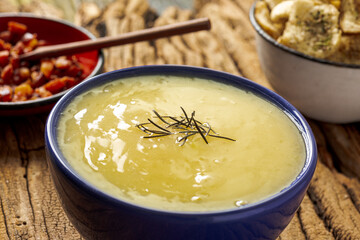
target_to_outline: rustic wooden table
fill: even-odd
[[[60,18],[65,18],[87,28],[97,36],[112,35],[193,18],[205,16],[210,17],[212,22],[212,30],[148,42],[137,43],[105,50],[105,71],[138,65],[170,63],[203,66],[244,76],[265,86],[271,88],[261,70],[254,44],[254,31],[249,22],[248,13],[253,0],[196,0],[192,10],[181,10],[175,7],[168,8],[159,15],[151,8],[146,0],[131,0],[105,1],[97,0],[98,4],[94,4],[88,1],[74,0],[0,0],[0,12],[23,11]],[[44,129],[47,113],[35,116],[4,118],[0,118],[0,239],[82,239],[67,218],[62,209],[51,180],[45,158],[44,141]],[[360,124],[337,125],[308,120],[316,136],[319,153],[319,161],[315,175],[305,198],[295,217],[278,239],[360,239]]]

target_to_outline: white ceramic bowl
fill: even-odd
[[[278,43],[262,29],[255,19],[254,15],[255,3],[250,10],[250,20],[257,33],[255,36],[257,49],[261,65],[264,72],[271,85],[275,91],[291,103],[306,116],[321,121],[336,123],[346,123],[360,121],[360,65],[356,65],[337,63],[332,62],[312,57],[296,51]]]

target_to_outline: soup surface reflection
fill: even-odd
[[[96,187],[113,196],[133,203],[158,209],[180,211],[209,211],[234,208],[259,201],[280,191],[291,183],[301,171],[305,160],[305,147],[301,135],[291,120],[278,108],[253,94],[231,86],[203,79],[171,76],[148,76],[121,80],[103,85],[76,97],[65,109],[58,125],[58,143],[66,159],[81,176]],[[191,126],[182,122],[191,122]],[[192,136],[185,137],[186,133]]]

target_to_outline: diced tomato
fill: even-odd
[[[65,72],[64,71],[57,68],[55,68],[51,76],[50,77],[51,80],[57,78],[59,78],[65,76]]]
[[[4,51],[0,51],[0,67],[2,67],[6,66],[9,62],[9,56],[10,54],[8,50],[2,50]]]
[[[25,53],[29,52],[33,50],[37,47],[38,43],[37,36],[36,34],[26,33],[23,37],[22,43],[23,41],[24,45],[24,51]]]
[[[66,56],[60,56],[62,57],[58,57],[55,61],[55,67],[59,69],[68,69],[70,67],[71,63],[72,62],[65,57]]]
[[[21,80],[19,73],[19,69],[14,69],[13,76],[13,81],[12,83],[16,85],[18,85],[22,83],[23,82],[25,82]]]
[[[0,40],[0,51],[3,50],[10,50],[11,48],[11,44],[8,43],[1,39]]]
[[[29,68],[25,67],[21,67],[19,70],[19,74],[21,78],[25,80],[30,78],[30,72]]]
[[[13,101],[24,101],[31,97],[31,96],[34,91],[32,87],[31,87],[29,83],[26,82],[21,84],[16,87],[15,86],[14,95]]]
[[[12,54],[17,55],[22,55],[20,54],[24,53],[25,44],[24,46],[23,42],[17,42],[15,46],[11,49]]]
[[[13,102],[25,101],[28,100],[27,96],[23,94],[20,92],[18,94],[14,94],[12,99],[12,103]]]
[[[19,68],[20,66],[20,60],[19,56],[15,54],[11,54],[10,63],[13,67],[15,70],[15,68]]]
[[[24,51],[24,53],[27,53],[32,51],[36,48],[38,44],[36,43],[38,42],[37,39],[33,39],[25,46]]]
[[[10,42],[10,32],[8,31],[2,31],[4,32],[0,32],[0,39],[6,42]]]
[[[52,93],[47,90],[43,87],[40,87],[35,89],[35,93],[39,95],[41,98],[48,97],[52,95]]]
[[[45,84],[44,87],[47,90],[53,94],[57,93],[61,91],[65,88],[65,83],[61,78],[57,78],[57,79],[52,80]]]
[[[9,83],[8,84],[12,82],[13,72],[13,66],[10,64],[9,64],[5,66],[1,73],[1,77],[5,83]]]
[[[13,91],[11,87],[6,85],[4,86],[0,86],[0,101],[5,102],[10,102],[12,99],[12,95]]]
[[[77,82],[76,82],[75,78],[66,76],[64,77],[62,77],[61,80],[62,81],[64,82],[66,89],[68,89],[76,85]]]
[[[36,88],[41,86],[46,83],[46,79],[42,72],[34,71],[31,74],[31,84],[33,88]]]
[[[25,34],[27,30],[27,26],[23,24],[16,22],[13,21],[9,21],[8,24],[8,31],[12,34],[21,35],[21,36]]]
[[[24,67],[20,68],[18,68],[14,69],[13,78],[13,83],[17,85],[18,85],[30,79],[30,72],[28,68]],[[31,81],[30,82],[31,84]]]
[[[51,75],[54,68],[54,64],[49,60],[45,60],[47,61],[43,61],[41,62],[40,71],[42,72],[46,78],[50,78]]]
[[[22,40],[22,42],[26,45],[32,40],[37,38],[37,34],[34,34],[27,32],[23,35]]]
[[[82,69],[78,66],[74,64],[72,64],[68,69],[65,74],[68,76],[73,77],[81,76],[82,72]]]
[[[30,95],[33,93],[33,90],[29,83],[25,82],[27,83],[23,83],[15,87],[15,94],[20,94],[18,93],[24,94],[29,96]]]

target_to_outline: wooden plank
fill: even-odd
[[[74,23],[77,25],[89,28],[92,24],[93,21],[97,21],[95,20],[101,17],[102,12],[98,5],[92,2],[85,2],[80,5],[76,12],[74,16]],[[97,31],[92,31],[93,35]]]
[[[0,120],[1,131],[0,132],[0,188],[1,212],[3,216],[2,221],[4,225],[0,225],[2,229],[1,233],[4,238],[19,239],[33,237],[35,233],[34,228],[34,216],[28,189],[28,182],[26,176],[27,164],[25,155],[23,149],[19,141],[19,136],[15,131],[15,125],[9,123],[8,121]],[[11,122],[15,122],[13,118]]]
[[[2,122],[2,129],[6,129],[0,137],[0,160],[0,183],[1,209],[5,216],[2,222],[5,223],[5,230],[11,239],[79,239],[80,237],[76,230],[72,227],[65,214],[62,208],[53,185],[45,158],[44,141],[44,116],[40,117],[32,117],[12,119],[11,124]]]
[[[149,9],[147,2],[143,1],[141,5],[139,1],[128,6],[126,1],[116,1],[108,6],[105,10],[103,14],[103,20],[106,31],[108,36],[114,36],[123,33],[133,31],[131,23],[132,21],[136,21],[143,18],[141,17],[146,13],[146,9]],[[124,46],[114,47],[104,50],[106,63],[105,70],[108,71],[119,69],[126,67],[133,66],[133,62],[134,58],[133,54],[134,52],[134,44],[129,44]],[[145,28],[145,23],[141,26],[133,24],[138,28]],[[136,7],[140,4],[141,8],[137,9]],[[146,46],[146,50],[152,47],[150,46]]]
[[[335,170],[334,162],[332,156],[333,155],[329,152],[331,148],[329,145],[328,141],[321,128],[317,122],[308,119],[308,122],[314,134],[317,143],[317,147],[318,153],[320,159],[329,169],[334,170]]]
[[[314,204],[309,197],[308,193],[304,198],[297,215],[299,217],[301,224],[301,228],[304,233],[305,233],[306,239],[311,240],[325,239],[329,240],[334,239],[334,236],[328,230],[325,225],[325,224],[322,219],[317,213]]]
[[[306,240],[306,238],[302,230],[301,224],[299,218],[297,214],[296,214],[290,223],[287,227],[281,234],[278,239],[279,240],[288,240],[292,239],[301,240]]]
[[[181,65],[189,64],[189,60],[186,53],[187,53],[188,48],[184,46],[180,36],[175,36],[175,37],[159,39],[155,41],[156,51],[158,57],[164,61],[158,61],[158,64],[164,63],[169,64],[183,64]],[[179,21],[177,18],[177,8],[171,7],[164,11],[162,15],[155,21],[155,26],[160,26],[169,24],[174,23]],[[201,61],[201,56],[193,52],[194,59],[193,57],[192,62],[194,64]]]
[[[324,221],[326,227],[329,228],[336,239],[360,239],[360,215],[353,203],[348,193],[344,187],[334,176],[331,171],[320,162],[319,163],[316,172],[309,189],[309,195],[315,206],[319,215]]]
[[[340,173],[335,172],[336,177],[338,180],[345,188],[358,212],[360,212],[360,181],[356,178],[349,178]]]
[[[29,1],[21,1],[22,3],[20,7],[19,8],[21,12],[29,12],[36,15],[49,17],[52,18],[56,18],[60,19],[64,17],[64,11],[45,1],[41,0],[33,0]]]
[[[161,39],[157,40],[156,48],[157,48],[158,57],[166,60],[164,61],[170,63],[179,62],[187,65],[202,66],[235,74],[239,74],[236,66],[230,55],[226,52],[222,43],[212,31],[202,31],[200,32],[172,37],[168,39]],[[161,25],[173,23],[177,21],[184,21],[194,17],[192,13],[188,10],[181,10],[174,7],[170,7],[164,11],[162,15],[156,20],[156,25]],[[172,59],[176,56],[175,60]],[[174,48],[172,52],[172,48]]]
[[[248,33],[252,33],[255,31],[249,28],[249,26],[245,24],[240,24],[232,26],[232,22],[234,18],[230,17],[235,15],[242,16],[237,19],[244,19],[248,16],[248,12],[245,12],[235,4],[229,1],[219,1],[219,3],[210,3],[203,6],[199,12],[198,17],[210,17],[212,24],[212,32],[214,32],[219,41],[223,42],[223,46],[230,55],[231,56],[239,71],[244,77],[254,81],[270,89],[272,89],[261,70],[260,63],[252,40]]]
[[[15,1],[7,0],[1,0],[0,3],[0,12],[17,12],[19,11],[19,7],[17,3]]]
[[[341,171],[349,176],[356,177],[360,180],[360,139],[359,124],[351,124],[341,125],[326,123],[321,123],[320,125],[322,130],[326,136],[332,151],[336,156],[337,162],[337,166]]]

